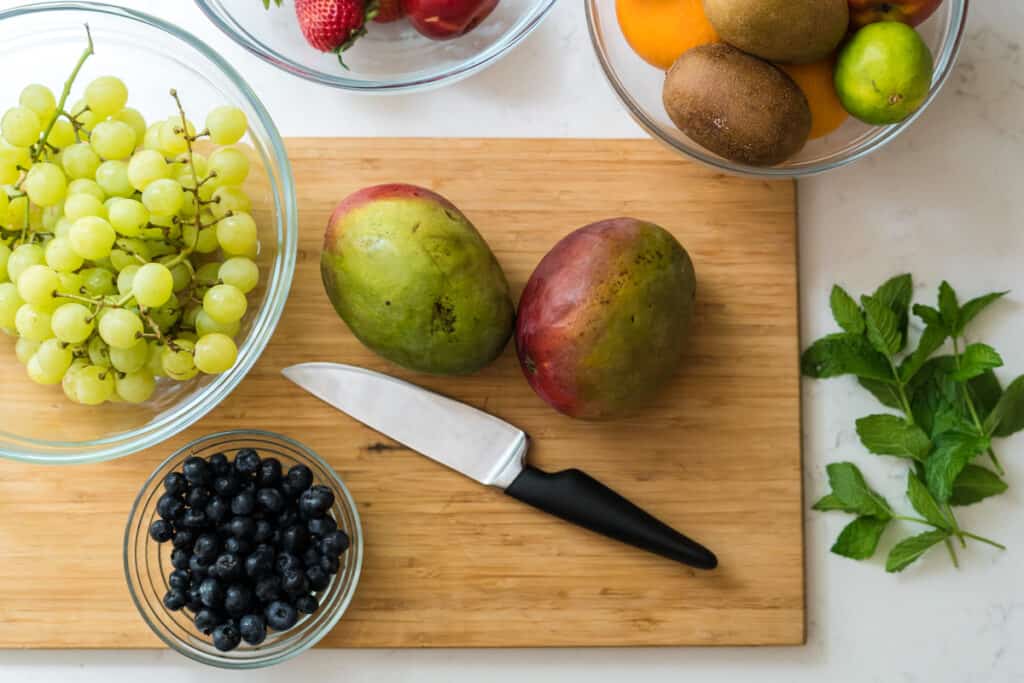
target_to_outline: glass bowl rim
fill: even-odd
[[[268,667],[284,662],[312,648],[336,627],[351,604],[360,580],[364,558],[364,532],[357,505],[350,491],[332,465],[305,444],[280,433],[255,429],[234,429],[207,434],[191,441],[175,451],[156,466],[140,488],[134,500],[126,522],[122,545],[122,555],[124,575],[132,601],[143,620],[153,633],[171,649],[199,663],[226,669],[252,669]],[[204,656],[182,646],[178,639],[166,634],[152,622],[140,601],[139,592],[145,589],[136,586],[132,578],[132,566],[129,550],[133,524],[142,509],[140,505],[144,495],[152,486],[160,487],[157,476],[170,464],[211,442],[240,440],[261,438],[282,443],[316,464],[330,476],[329,484],[337,495],[338,502],[351,514],[355,534],[351,534],[352,544],[348,552],[356,552],[352,573],[343,588],[343,596],[322,626],[305,639],[292,644],[283,652],[266,660],[231,660],[231,653],[223,653],[216,658]],[[153,543],[146,533],[145,543]]]
[[[913,124],[928,108],[948,81],[959,56],[965,36],[970,0],[950,0],[951,28],[938,56],[931,88],[925,101],[911,116],[899,123],[885,127],[882,132],[855,152],[847,150],[840,158],[801,167],[756,167],[729,161],[698,148],[686,146],[663,134],[661,128],[634,99],[617,74],[603,46],[603,40],[598,31],[594,8],[596,0],[586,0],[585,4],[587,24],[592,46],[605,77],[630,115],[651,138],[690,158],[731,174],[756,178],[793,179],[818,175],[856,162],[885,146]]]
[[[298,229],[297,202],[291,165],[281,135],[262,102],[234,67],[195,35],[149,14],[114,5],[76,0],[62,0],[24,5],[0,11],[0,26],[4,20],[42,13],[72,11],[111,16],[123,20],[145,24],[183,42],[209,60],[224,74],[255,113],[266,134],[273,160],[277,165],[276,173],[268,172],[272,192],[275,196],[278,250],[268,282],[265,300],[241,348],[236,365],[190,398],[142,426],[112,435],[79,442],[45,440],[11,435],[19,450],[0,445],[0,456],[17,461],[45,464],[75,464],[99,462],[123,457],[157,444],[194,424],[231,393],[249,372],[269,342],[283,312],[292,281],[297,255]],[[56,453],[26,448],[56,449]],[[84,453],[66,452],[80,449],[91,449]]]
[[[303,66],[292,59],[269,47],[246,31],[240,31],[226,22],[219,14],[216,0],[194,0],[200,10],[217,28],[234,42],[263,61],[281,70],[308,81],[351,92],[374,94],[393,94],[427,90],[457,82],[487,68],[523,41],[542,23],[556,4],[556,0],[536,0],[531,13],[515,24],[509,34],[481,52],[451,68],[436,70],[414,78],[401,78],[393,80],[360,80],[333,75]]]

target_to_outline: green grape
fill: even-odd
[[[139,340],[136,344],[126,349],[111,348],[109,354],[112,366],[121,372],[128,373],[135,372],[145,367],[149,356],[149,346],[145,340]]]
[[[64,174],[57,165],[50,163],[37,163],[28,171],[24,183],[24,188],[30,200],[37,205],[42,207],[54,205],[64,200],[67,188],[67,182]]]
[[[56,111],[56,100],[54,95],[50,89],[43,85],[37,84],[30,84],[23,89],[18,100],[20,105],[33,111],[41,121],[48,121]]]
[[[252,260],[244,257],[233,257],[223,263],[218,271],[219,278],[223,283],[234,286],[245,294],[251,292],[259,282],[259,268]]]
[[[63,167],[69,178],[73,179],[86,178],[93,178],[102,160],[87,142],[72,144],[64,149],[62,160]]]
[[[236,321],[228,324],[223,324],[215,320],[207,314],[205,310],[200,309],[195,319],[194,328],[200,338],[205,337],[206,335],[218,333],[233,337],[237,334],[240,328],[240,322]]]
[[[150,243],[141,239],[135,238],[121,237],[116,243],[121,249],[130,255],[139,257],[147,261],[151,260],[152,251],[151,253]],[[138,257],[134,260],[138,263]]]
[[[128,165],[125,161],[110,160],[101,164],[97,170],[95,178],[97,182],[107,195],[113,198],[124,198],[131,197],[135,190],[129,179],[128,172]]]
[[[238,108],[231,106],[219,106],[210,111],[206,119],[206,127],[210,134],[211,140],[217,145],[231,145],[239,141],[244,135],[247,129],[246,115]]]
[[[93,297],[113,295],[118,292],[114,282],[114,274],[109,270],[101,268],[90,268],[82,271],[83,287],[88,295]]]
[[[26,365],[35,354],[41,345],[40,342],[35,341],[22,337],[15,343],[15,356],[22,365]]]
[[[240,150],[230,147],[225,147],[216,150],[209,156],[209,171],[215,175],[218,186],[240,185],[247,177],[249,170],[249,160]]]
[[[194,363],[199,370],[207,374],[219,374],[227,371],[233,366],[237,358],[237,348],[232,338],[224,334],[214,333],[202,337],[196,342],[194,352]]]
[[[128,97],[128,91],[126,86],[119,78],[112,76],[104,76],[95,79],[85,89],[85,101],[91,111],[99,117],[104,118],[118,113],[126,104]]]
[[[7,110],[0,122],[0,132],[5,140],[12,145],[20,147],[28,147],[37,142],[42,132],[42,124],[37,113],[26,107],[20,106]]]
[[[181,126],[181,118],[178,116],[173,116],[165,121],[159,132],[159,138],[160,150],[164,153],[165,157],[173,158],[187,151],[188,145],[183,133]],[[187,124],[188,135],[195,135],[195,128],[189,121]]]
[[[58,220],[54,228],[54,235],[57,237],[68,237],[72,226],[73,222],[64,216],[61,216]]]
[[[239,212],[219,220],[216,227],[218,242],[225,253],[231,255],[248,255],[256,252],[258,238],[257,227],[253,218],[247,213]]]
[[[152,373],[145,369],[138,370],[115,378],[115,390],[117,395],[126,402],[134,404],[143,403],[152,396],[156,388],[156,382]]]
[[[0,242],[0,283],[8,281],[8,262],[12,252],[10,248],[4,243]]]
[[[144,149],[135,153],[131,158],[128,165],[129,179],[136,190],[143,191],[152,181],[167,178],[171,175],[171,170],[164,158],[159,152],[151,149]]]
[[[83,279],[81,275],[77,273],[65,272],[58,272],[58,278],[60,283],[58,289],[59,293],[66,294],[79,295],[82,289]],[[58,298],[58,305],[68,302],[63,298]]]
[[[101,186],[92,178],[80,178],[71,181],[68,185],[67,194],[69,197],[74,195],[83,194],[91,195],[100,202],[105,202],[107,199],[107,194]]]
[[[21,172],[16,165],[0,161],[0,184],[5,185],[12,185],[16,183],[20,177]],[[6,198],[6,192],[2,193]],[[4,210],[6,212],[6,206]]]
[[[114,395],[115,387],[114,372],[107,368],[90,365],[77,372],[75,381],[76,395],[79,401],[86,405],[99,405],[109,400]]]
[[[126,267],[119,272],[117,279],[117,288],[119,293],[124,296],[131,292],[133,287],[135,277],[142,265],[134,264]]]
[[[147,243],[149,246],[151,258],[157,258],[172,254],[176,255],[179,251],[178,247],[163,240],[151,240]],[[172,233],[171,237],[173,240],[174,236]]]
[[[164,305],[149,311],[150,318],[154,321],[163,333],[166,333],[180,320],[182,312],[181,305],[177,298],[171,298]]]
[[[149,342],[149,351],[146,368],[154,377],[162,377],[167,375],[164,371],[162,359],[165,346],[158,341],[154,340]]]
[[[65,396],[74,403],[81,403],[78,398],[77,393],[77,381],[79,374],[87,365],[84,361],[79,360],[75,360],[64,376],[61,383]]]
[[[107,215],[106,207],[103,202],[90,193],[80,193],[68,196],[64,203],[64,216],[73,222],[84,217],[91,216],[103,218]]]
[[[142,229],[149,221],[149,212],[142,203],[134,199],[125,199],[119,198],[110,204],[108,211],[108,220],[117,233],[129,237],[137,236],[141,233]]]
[[[32,265],[25,269],[17,279],[18,292],[20,297],[27,303],[38,307],[42,307],[51,302],[59,286],[59,280],[56,273],[45,265]]]
[[[210,254],[214,252],[219,248],[219,244],[215,227],[208,227],[199,231],[198,242],[197,240],[195,251],[201,254]]]
[[[105,258],[109,255],[116,239],[116,232],[105,219],[94,216],[86,216],[76,220],[71,229],[69,239],[74,250],[84,258],[93,260]]]
[[[196,272],[196,278],[199,283],[209,285],[220,284],[219,277],[219,270],[222,263],[216,262],[210,262],[201,266]]]
[[[198,341],[198,335],[191,331],[183,331],[178,334],[176,341],[180,341],[184,340],[194,343]]]
[[[194,343],[189,340],[178,338],[173,343],[177,350],[173,349],[169,346],[164,348],[161,358],[164,373],[169,377],[179,381],[183,381],[193,378],[198,372],[193,358]]]
[[[140,268],[134,277],[132,289],[134,297],[139,304],[148,308],[155,308],[161,306],[169,300],[173,293],[174,279],[169,269],[164,265],[157,263],[148,263]]]
[[[8,230],[16,229],[20,229],[25,226],[25,209],[30,204],[26,196],[19,196],[9,200],[8,209],[5,217]]]
[[[6,192],[7,191],[0,187],[0,215],[5,215],[8,211],[10,204],[10,199]]]
[[[0,283],[0,328],[11,329],[15,329],[16,314],[20,308],[24,303],[17,291],[16,285],[10,282]]]
[[[112,364],[110,358],[110,349],[106,342],[99,336],[93,336],[89,341],[87,347],[87,351],[90,362],[98,367],[109,368]],[[103,309],[106,311],[115,309]]]
[[[54,123],[47,139],[48,143],[60,149],[66,148],[76,142],[76,138],[74,133],[74,129],[71,123],[65,119],[57,119]]]
[[[186,179],[190,182],[194,184],[196,176],[201,180],[206,177],[209,167],[207,157],[198,152],[193,152],[190,158],[188,153],[182,154],[175,158],[176,165],[173,174],[183,184]],[[193,176],[193,165],[195,172],[195,176]]]
[[[51,325],[51,314],[48,312],[30,304],[26,303],[19,308],[15,317],[15,328],[20,336],[27,338],[33,341],[41,342],[53,336]]]
[[[136,141],[143,141],[147,128],[145,120],[141,113],[135,109],[129,107],[125,107],[111,117],[113,120],[120,121],[129,125],[132,129],[136,136]]]
[[[170,270],[173,280],[173,290],[176,294],[186,289],[192,281],[192,269],[184,262],[171,266]]]
[[[251,211],[251,202],[245,191],[238,187],[232,186],[223,186],[216,189],[213,193],[211,198],[214,203],[211,206],[214,216],[218,218],[222,218],[230,212],[237,213]]]
[[[101,158],[109,160],[124,160],[131,156],[136,144],[135,133],[132,127],[122,121],[108,120],[98,123],[95,127],[90,137],[90,143],[94,150]]]
[[[142,195],[142,204],[154,215],[172,217],[179,212],[184,202],[184,193],[180,184],[169,178],[155,180],[148,184]]]
[[[83,265],[83,258],[75,252],[71,245],[70,240],[65,237],[56,237],[46,244],[45,251],[45,256],[46,264],[55,271],[69,273],[77,270]]]
[[[73,354],[69,347],[56,339],[49,339],[41,344],[35,354],[41,368],[48,378],[54,378],[47,384],[58,384],[73,363]]]
[[[40,265],[45,263],[45,255],[44,250],[41,246],[34,244],[23,244],[14,249],[7,261],[7,272],[10,280],[16,282],[24,270],[34,265]]]
[[[119,273],[128,267],[139,264],[138,260],[130,253],[122,249],[116,247],[111,251],[110,258],[111,264],[114,270]]]
[[[241,320],[247,310],[247,301],[244,294],[232,285],[220,284],[209,289],[203,297],[203,309],[215,320],[223,324],[228,324]]]
[[[13,145],[3,139],[0,139],[0,161],[17,166],[27,167],[30,163],[31,159],[31,151],[26,147]]]
[[[94,324],[90,310],[84,305],[72,302],[63,304],[53,312],[51,319],[51,327],[57,339],[68,344],[78,344],[84,342],[92,333],[94,329]]]
[[[144,331],[143,324],[138,315],[126,309],[111,309],[100,318],[99,325],[99,335],[110,346],[116,348],[131,348],[140,338]]]
[[[45,231],[52,233],[59,219],[63,217],[63,205],[60,203],[47,207],[42,210],[42,226]]]

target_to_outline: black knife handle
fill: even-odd
[[[508,495],[569,522],[620,541],[699,569],[714,569],[718,563],[716,556],[706,548],[676,531],[587,474],[577,469],[570,469],[556,473],[547,473],[527,465],[522,472],[505,491]]]

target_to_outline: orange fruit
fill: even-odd
[[[836,130],[845,122],[849,115],[842,105],[835,88],[834,79],[835,60],[831,57],[824,60],[808,64],[781,64],[777,65],[791,77],[803,91],[809,103],[812,115],[812,127],[810,139],[823,137]]]
[[[685,52],[694,47],[718,41],[718,36],[705,14],[702,0],[616,0],[616,8],[619,25],[627,41],[636,53],[647,62],[666,71]]]

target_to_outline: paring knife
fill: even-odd
[[[306,363],[283,369],[284,376],[330,405],[392,439],[480,483],[501,488],[512,497],[565,520],[620,541],[700,569],[715,569],[718,560],[713,553],[665,524],[580,470],[572,469],[549,474],[524,463],[530,442],[523,431],[485,412],[388,375],[356,367],[329,363]]]

